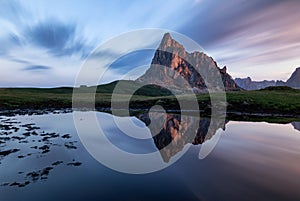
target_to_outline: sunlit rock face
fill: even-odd
[[[213,58],[208,56],[202,52],[197,52],[188,53],[183,46],[173,39],[171,37],[169,33],[166,33],[163,38],[157,50],[156,51],[150,67],[143,76],[142,76],[136,80],[140,82],[155,84],[181,90],[192,89],[196,92],[206,92],[209,82],[217,82],[217,76],[221,76],[223,83],[216,83],[223,86],[224,84],[225,90],[240,90],[240,88],[228,73],[226,66],[221,69],[219,68]]]
[[[160,151],[160,153],[164,161],[167,162],[175,155],[179,152],[183,150],[184,146],[190,143],[194,145],[205,143],[205,141],[210,139],[214,136],[218,129],[222,129],[225,130],[225,126],[226,122],[217,119],[201,118],[194,116],[185,116],[178,114],[168,114],[162,113],[156,112],[158,113],[151,113],[151,121],[148,115],[150,114],[142,114],[137,117],[144,122],[148,126],[153,137],[154,142],[156,146]],[[163,122],[162,126],[155,122]]]

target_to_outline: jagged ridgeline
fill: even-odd
[[[206,55],[205,53],[196,51],[191,53],[187,52],[183,46],[173,39],[169,33],[166,33],[163,38],[157,50],[156,51],[150,67],[146,72],[146,73],[136,80],[137,82],[144,83],[151,83],[168,88],[172,88],[178,92],[182,91],[183,92],[191,88],[197,93],[207,92],[207,84],[202,77],[198,72],[203,72],[209,80],[213,81],[217,80],[217,75],[215,70],[217,69],[220,73],[225,90],[230,91],[240,90],[240,88],[227,72],[227,67],[219,68],[213,58]]]

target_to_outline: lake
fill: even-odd
[[[142,115],[135,117],[115,117],[110,114],[99,112],[81,112],[85,114],[95,114],[108,140],[119,149],[135,154],[156,153],[155,157],[159,157],[161,162],[164,166],[161,170],[146,174],[129,174],[116,171],[99,162],[89,152],[85,147],[89,146],[97,150],[105,150],[100,154],[110,153],[107,141],[97,141],[98,130],[86,128],[85,140],[82,144],[82,135],[78,137],[73,118],[73,113],[66,113],[30,115],[0,116],[0,200],[7,201],[28,200],[32,201],[69,200],[172,200],[273,200],[300,200],[300,133],[300,123],[294,122],[283,124],[260,122],[224,121],[215,121],[203,118],[198,121],[193,116],[183,117],[177,114],[170,114],[164,116],[167,120],[158,125],[160,121],[150,128],[149,123],[149,117]],[[216,145],[204,159],[199,159],[199,149],[217,139]],[[119,158],[121,167],[127,168],[142,167],[146,164],[132,164]],[[123,128],[132,133],[129,137],[115,123],[116,119]],[[128,120],[136,125],[136,130],[128,126]],[[195,135],[186,135],[187,130],[192,130]],[[89,122],[89,119],[82,118],[78,121]],[[214,125],[213,129],[209,129],[209,125]],[[158,115],[156,119],[163,118]],[[157,134],[153,135],[154,130]]]

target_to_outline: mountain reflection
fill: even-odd
[[[222,129],[225,130],[225,126],[227,122],[221,119],[217,119],[201,118],[193,116],[189,116],[177,114],[163,113],[156,112],[156,113],[147,114],[143,114],[136,116],[147,125],[151,132],[155,145],[160,151],[160,153],[164,161],[167,162],[175,155],[179,152],[183,150],[184,146],[190,143],[194,145],[201,144],[210,139],[214,136],[218,129]]]
[[[300,122],[293,122],[291,123],[294,128],[295,129],[299,131],[300,131]]]

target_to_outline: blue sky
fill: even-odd
[[[87,1],[29,0],[25,1],[5,0],[0,0],[0,86],[72,86],[80,67],[92,50],[102,43],[119,34],[136,29],[151,28],[160,28],[172,30],[188,36],[200,44],[208,55],[212,56],[216,60],[220,67],[226,65],[232,77],[242,77],[251,76],[254,80],[271,79],[279,79],[286,80],[295,68],[300,66],[300,15],[298,11],[300,7],[300,1],[294,0],[217,0],[145,1],[141,0],[125,1]],[[131,55],[127,58],[116,62],[112,67],[113,73],[111,80],[116,79],[131,67],[124,61],[131,61],[135,58]],[[147,51],[143,54],[133,53],[138,58],[146,54],[146,59],[135,62],[140,65],[147,64],[151,61],[151,52]]]

